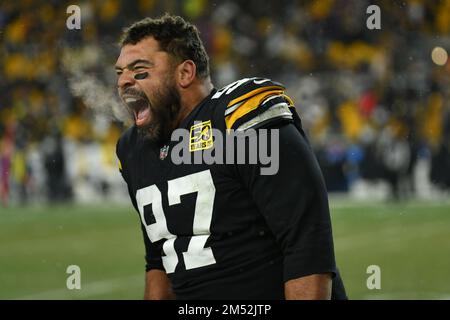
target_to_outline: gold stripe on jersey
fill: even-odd
[[[259,107],[262,101],[271,96],[283,94],[283,90],[280,90],[281,87],[275,86],[270,87],[265,87],[266,89],[265,91],[256,93],[256,94],[250,95],[248,94],[264,88],[260,88],[253,91],[232,101],[228,106],[231,106],[242,101],[244,96],[250,97],[235,111],[231,114],[225,117],[225,120],[227,129],[231,129],[234,123],[240,118]],[[268,90],[267,88],[272,88]]]
[[[272,85],[274,86],[267,86],[258,88],[251,91],[243,95],[238,97],[233,100],[228,104],[227,108],[232,106],[249,98],[262,92],[268,91],[271,90],[279,90],[283,91],[285,89],[283,88],[284,87]]]
[[[294,103],[292,99],[287,95],[283,93],[282,96],[287,100],[289,107],[294,107]]]

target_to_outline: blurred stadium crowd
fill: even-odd
[[[450,50],[450,0],[376,1],[381,9],[381,30],[369,30],[366,25],[368,1],[358,0],[277,1],[147,0],[129,1],[119,0],[79,1],[37,0],[3,1],[0,7],[0,36],[2,47],[0,55],[0,164],[2,203],[44,200],[55,201],[98,201],[104,199],[123,199],[126,195],[116,167],[115,143],[124,127],[118,116],[113,65],[119,51],[115,44],[123,27],[138,19],[167,12],[180,14],[198,25],[211,60],[213,82],[219,87],[243,77],[262,76],[284,83],[295,102],[322,168],[329,190],[363,195],[365,191],[372,197],[377,186],[396,199],[447,193],[450,187],[450,63],[445,61],[439,65],[432,62],[431,53],[436,46]],[[81,7],[81,30],[66,29],[67,8],[71,3]],[[116,112],[104,112],[116,106]]]

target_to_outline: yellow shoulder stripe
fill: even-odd
[[[273,85],[272,90],[267,90],[263,92],[258,93],[250,98],[246,101],[235,111],[231,114],[225,117],[225,120],[227,129],[231,129],[235,121],[247,114],[258,107],[263,100],[270,96],[283,94],[283,90],[279,90],[282,87],[274,86]],[[240,96],[237,102],[238,103],[242,100]],[[255,91],[263,88],[257,89],[253,91]]]
[[[284,90],[284,88],[280,86],[268,86],[264,87],[261,87],[251,91],[237,98],[236,98],[229,103],[227,107],[233,106],[234,105],[262,92],[276,90]]]
[[[283,97],[288,101],[290,107],[293,107],[294,105],[294,103],[292,99],[287,95],[283,93]]]
[[[122,165],[120,159],[118,161],[118,166],[120,171],[122,171]]]

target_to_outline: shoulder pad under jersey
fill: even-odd
[[[219,99],[218,103],[225,106],[224,113],[226,128],[241,131],[251,128],[255,129],[279,120],[292,120],[292,114],[293,102],[285,93],[285,87],[279,83],[263,78],[244,78],[228,85],[217,91],[210,99]]]

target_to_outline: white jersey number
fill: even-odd
[[[210,234],[210,226],[212,218],[213,206],[215,194],[215,187],[209,170],[207,170],[168,181],[168,201],[169,205],[181,204],[181,196],[187,194],[196,192],[197,196],[194,214],[193,233],[186,252],[183,252],[183,257],[185,264],[187,270],[202,267],[216,263],[213,253],[211,248],[205,248],[204,246]],[[162,239],[166,239],[163,245],[163,249],[165,256],[162,257],[164,267],[167,273],[173,273],[178,263],[178,258],[174,246],[177,236],[169,232],[165,216],[162,205],[162,196],[160,190],[154,185],[137,190],[136,199],[141,219],[146,229],[147,234],[152,243]],[[154,217],[156,222],[149,225],[146,224],[144,216],[144,207],[151,204]]]

